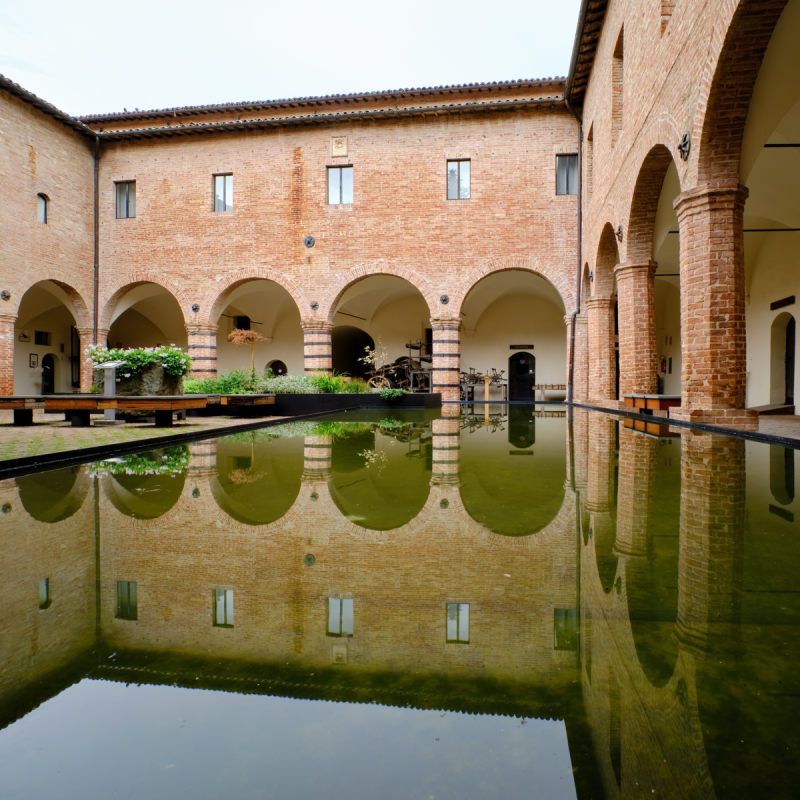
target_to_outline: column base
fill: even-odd
[[[759,412],[751,409],[733,409],[729,407],[698,409],[675,408],[670,410],[670,419],[684,422],[711,425],[717,425],[742,431],[757,432],[759,424]]]

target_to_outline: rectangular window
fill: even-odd
[[[40,223],[47,224],[47,199],[44,195],[40,194],[37,197],[37,218]]]
[[[447,200],[460,199],[470,199],[470,184],[471,164],[470,160],[447,160]]]
[[[233,590],[229,590],[213,589],[214,617],[214,626],[221,627],[233,627],[234,623],[234,594]]]
[[[328,598],[328,609],[327,632],[327,636],[352,636],[354,628],[354,620],[353,599],[348,599]]]
[[[116,618],[124,620],[138,620],[137,588],[137,583],[132,581],[117,581],[117,601]]]
[[[556,155],[556,195],[576,195],[578,191],[578,155]]]
[[[328,187],[328,204],[332,205],[341,204],[353,204],[353,166],[345,167],[327,167]]]
[[[250,469],[252,465],[252,460],[251,456],[232,456],[232,464],[233,470],[241,470],[245,471]]]
[[[49,578],[44,578],[39,581],[39,609],[42,610],[48,608],[51,604],[51,599],[49,587]]]
[[[446,641],[449,643],[469,643],[469,604],[446,603]]]
[[[556,608],[554,611],[554,650],[576,651],[578,634],[577,625],[577,609],[560,609]]]
[[[249,316],[236,316],[234,319],[234,327],[241,330],[251,330],[251,321]]]
[[[233,211],[233,174],[221,174],[219,175],[214,175],[214,212]]]
[[[37,345],[49,346],[51,343],[51,333],[42,331],[35,331],[34,338],[34,344]]]
[[[116,215],[117,219],[132,218],[136,217],[136,185],[135,181],[128,181],[115,183],[116,189]]]

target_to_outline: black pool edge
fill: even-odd
[[[642,421],[667,425],[674,427],[697,430],[708,433],[750,440],[793,449],[800,449],[800,440],[765,433],[744,431],[715,425],[675,420],[669,417],[659,417],[621,410],[585,404],[573,403],[572,408],[582,408]],[[565,407],[569,408],[569,404],[564,403]]]

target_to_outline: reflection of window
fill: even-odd
[[[328,598],[328,609],[327,636],[353,636],[354,622],[353,599],[348,599]]]
[[[346,167],[328,167],[328,203],[332,205],[337,204],[353,204],[353,166]]]
[[[42,194],[37,194],[37,220],[41,223],[47,224],[48,198]]]
[[[575,195],[578,191],[578,155],[556,155],[556,195]]]
[[[577,609],[560,609],[556,608],[554,611],[554,650],[560,650],[573,651],[577,650]]]
[[[471,164],[470,160],[447,160],[447,199],[470,199],[470,176]]]
[[[469,643],[469,604],[446,603],[446,641],[454,643]]]
[[[223,627],[233,627],[234,623],[234,594],[233,590],[229,590],[213,589],[214,615],[214,626]]]
[[[252,458],[249,456],[232,456],[232,465],[234,470],[249,470],[252,465]]]
[[[51,604],[51,600],[49,586],[49,578],[44,578],[39,581],[39,609],[47,609]]]
[[[132,581],[117,581],[117,603],[116,618],[126,620],[138,620],[137,590],[137,583]]]
[[[788,505],[795,499],[795,449],[772,446],[770,450],[770,488],[775,500],[783,505]]]
[[[136,185],[135,181],[128,181],[115,183],[116,191],[116,216],[118,219],[127,218],[134,218],[136,215]]]
[[[214,212],[232,211],[233,207],[233,174],[214,175]]]

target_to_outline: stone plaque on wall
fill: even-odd
[[[331,139],[331,156],[348,156],[348,146],[347,135],[344,136],[333,136]]]

